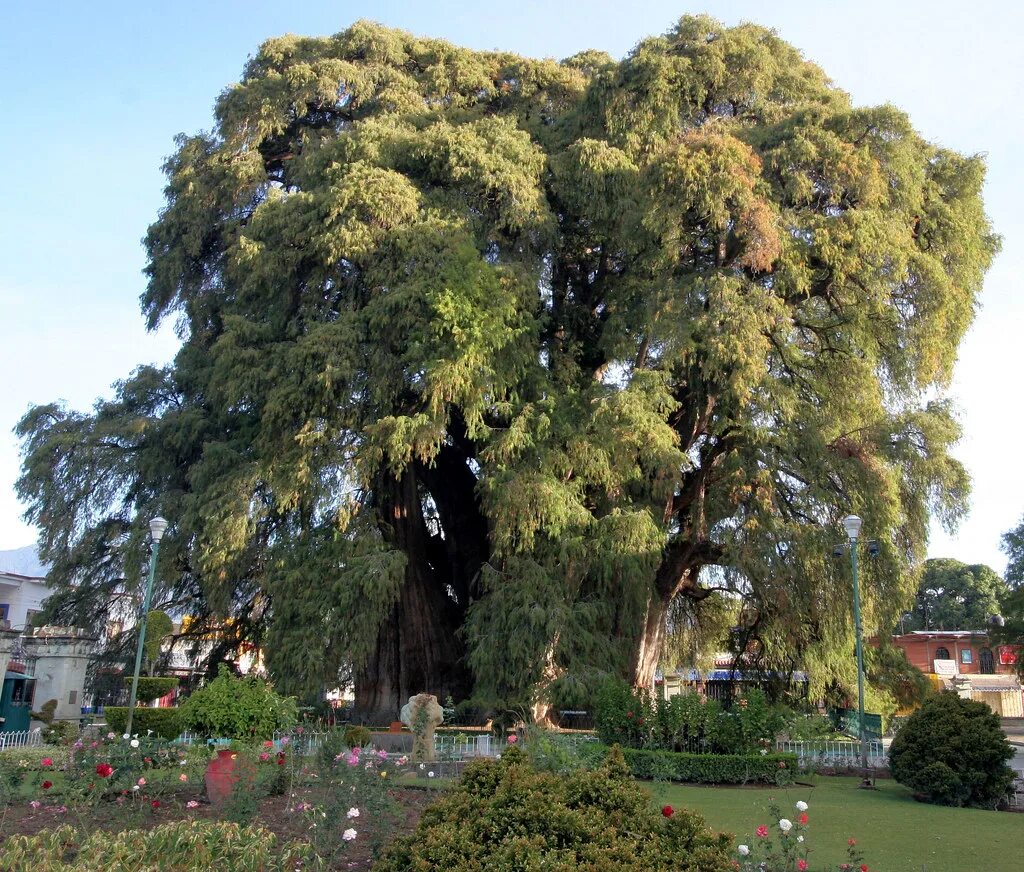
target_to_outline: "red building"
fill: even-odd
[[[894,644],[903,650],[909,662],[923,671],[937,686],[956,691],[962,696],[984,702],[997,713],[1009,717],[1024,717],[1024,695],[1017,676],[1016,662],[1021,653],[1013,646],[991,646],[986,631],[935,631],[917,631],[892,637]]]

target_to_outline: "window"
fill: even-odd
[[[993,652],[988,648],[982,648],[980,654],[980,671],[984,674],[995,674],[995,664]]]
[[[935,659],[942,660],[949,660],[950,658],[949,652],[947,648],[943,647],[936,648]]]
[[[971,664],[973,661],[973,653],[971,648],[967,648],[960,651],[960,660],[962,664]]]
[[[69,695],[68,704],[72,705],[76,704],[77,700],[77,690],[70,690]]]
[[[0,603],[0,620],[7,620],[9,611],[9,604],[4,603]]]

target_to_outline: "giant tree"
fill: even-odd
[[[70,611],[126,574],[133,579],[143,520],[158,509],[174,521],[160,569],[166,598],[265,642],[270,667],[286,687],[316,686],[351,663],[362,708],[391,716],[403,696],[424,690],[530,704],[613,671],[648,685],[663,650],[670,611],[691,614],[716,587],[744,598],[743,643],[768,661],[812,661],[822,675],[850,675],[849,578],[827,561],[843,514],[860,512],[882,552],[864,582],[868,626],[890,625],[914,591],[913,561],[922,558],[930,512],[954,522],[966,499],[967,476],[948,451],[959,430],[942,395],[996,242],[981,207],[982,162],[927,143],[895,107],[860,108],[774,33],[751,24],[728,29],[707,18],[684,18],[664,36],[644,40],[621,62],[591,50],[558,62],[466,49],[361,22],[330,38],[273,38],[246,65],[242,81],[220,94],[212,132],[182,137],[167,164],[167,205],[146,236],[149,282],[141,303],[150,325],[176,317],[184,344],[171,367],[139,370],[89,416],[41,405],[24,418],[25,470],[20,486]]]
[[[906,631],[930,629],[957,630],[982,630],[987,627],[991,618],[1000,612],[1000,599],[1008,592],[1006,582],[989,566],[981,564],[968,565],[953,559],[941,558],[927,560],[924,565],[913,609],[901,622],[901,628]]]

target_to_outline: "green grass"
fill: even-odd
[[[796,818],[795,802],[802,799],[809,804],[809,830],[807,836],[812,869],[834,867],[845,860],[847,838],[855,837],[870,869],[876,872],[1020,872],[1024,865],[1024,814],[941,807],[916,802],[907,789],[890,780],[880,780],[876,791],[859,790],[857,779],[821,776],[807,779],[814,787],[764,788],[714,787],[657,783],[648,785],[657,803],[690,808],[703,814],[712,828],[734,833],[739,841],[752,842],[757,824],[773,824],[767,812],[772,796],[787,817]]]

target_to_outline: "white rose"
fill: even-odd
[[[738,853],[742,856],[748,856],[750,852],[749,846],[742,844],[738,846]]]
[[[130,742],[130,746],[133,748],[138,748],[140,743],[138,739],[132,739]]]
[[[791,830],[793,825],[791,821],[784,818],[779,821],[779,828],[783,833],[787,833]]]
[[[795,806],[798,811],[802,812],[807,811],[808,807],[809,807],[807,803],[803,801],[798,801]]]
[[[348,810],[347,814],[347,818],[355,818],[359,817],[360,813],[358,808],[353,807]]]
[[[435,775],[436,774],[432,771],[429,771],[428,773],[428,777],[433,778]]]
[[[350,828],[345,830],[342,837],[345,841],[351,841],[356,838],[357,834],[356,830]]]
[[[797,840],[797,841],[801,843],[804,841],[804,837],[802,835],[798,835]]]

